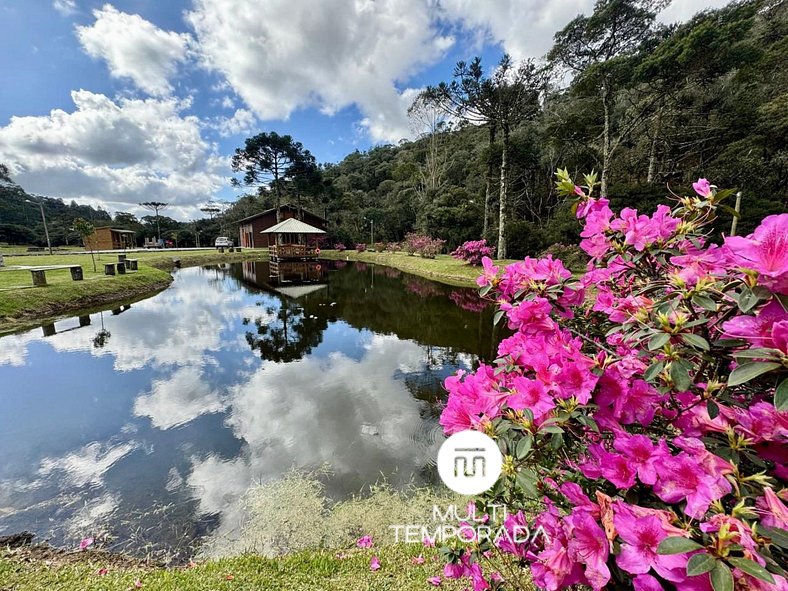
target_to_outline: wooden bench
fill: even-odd
[[[83,271],[81,265],[53,265],[49,266],[33,267],[27,269],[31,271],[33,284],[35,286],[47,286],[46,275],[46,271],[64,269],[70,269],[72,280],[77,281],[83,280]]]

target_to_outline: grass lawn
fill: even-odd
[[[406,272],[455,286],[476,287],[476,279],[482,272],[481,266],[476,267],[447,255],[439,255],[434,259],[429,259],[408,255],[402,252],[395,253],[389,252],[365,252],[359,253],[354,250],[348,250],[341,252],[334,250],[323,250],[320,257],[329,259],[359,261],[384,265],[396,268]],[[495,261],[496,265],[503,266],[517,261],[511,259],[506,259],[499,261]]]
[[[79,309],[98,306],[113,302],[133,299],[167,287],[172,279],[169,271],[172,267],[174,258],[180,259],[182,266],[244,260],[267,257],[267,250],[245,250],[241,253],[221,253],[212,250],[179,252],[163,250],[146,252],[129,253],[127,257],[139,259],[139,270],[125,275],[104,276],[104,263],[117,261],[117,254],[96,254],[96,272],[89,254],[19,256],[5,255],[5,268],[0,269],[0,333],[22,328],[33,320],[38,321]],[[46,276],[48,286],[33,288],[30,270],[11,268],[17,266],[41,266],[79,264],[83,266],[84,280],[80,282],[73,281],[68,269],[47,271]]]
[[[146,589],[159,591],[261,591],[285,589],[289,591],[403,591],[432,589],[426,578],[442,574],[442,563],[431,559],[437,552],[414,544],[401,544],[365,550],[352,549],[341,555],[334,551],[305,551],[274,559],[248,555],[233,558],[212,560],[186,568],[155,568],[113,561],[93,552],[45,557],[32,557],[27,549],[0,550],[0,588],[16,591],[36,591],[47,589],[62,591],[82,591],[133,590],[137,581]],[[466,583],[443,579],[440,589],[455,591],[468,587]],[[374,572],[369,569],[371,556],[379,556],[381,568]],[[412,564],[411,559],[421,553],[426,560],[423,565]],[[101,568],[107,568],[107,574],[98,574]]]

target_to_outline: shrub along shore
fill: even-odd
[[[6,268],[0,269],[0,334],[17,331],[41,322],[79,311],[91,311],[111,304],[132,302],[149,296],[169,286],[173,279],[170,272],[174,265],[174,259],[180,260],[181,267],[246,260],[267,260],[267,250],[245,250],[240,253],[209,251],[164,251],[130,252],[127,257],[139,259],[139,270],[124,275],[104,276],[104,263],[117,262],[117,254],[96,254],[96,272],[89,253],[81,254],[22,256],[5,255]],[[33,287],[30,270],[13,270],[13,266],[41,266],[78,264],[83,267],[84,281],[73,281],[67,268],[46,272],[47,287]]]
[[[405,272],[457,287],[477,287],[476,280],[482,273],[482,268],[453,258],[448,255],[438,255],[433,259],[412,255],[402,252],[394,252],[386,251],[382,252],[347,250],[343,251],[331,250],[321,251],[320,257],[325,259],[357,261],[382,265],[392,267]],[[506,265],[516,261],[505,259],[501,261],[495,261],[495,265]]]

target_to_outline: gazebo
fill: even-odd
[[[319,250],[316,245],[308,245],[308,236],[325,235],[325,231],[305,223],[295,218],[289,218],[261,232],[265,234],[274,234],[276,238],[273,244],[269,245],[269,257],[270,261],[287,260],[313,260],[318,258]]]

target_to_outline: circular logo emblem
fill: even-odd
[[[493,486],[499,477],[502,469],[502,456],[498,447],[494,440],[480,432],[472,430],[465,430],[452,435],[442,444],[437,457],[437,464],[439,475],[446,486],[457,493],[465,495],[474,495],[484,492]]]

